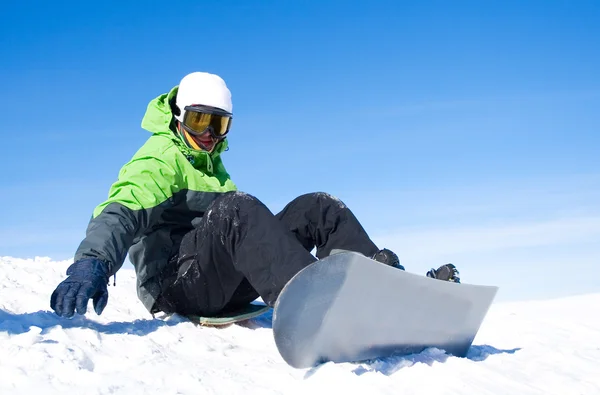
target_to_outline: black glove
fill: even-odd
[[[77,313],[82,315],[86,313],[89,299],[93,299],[93,304],[95,312],[100,315],[107,304],[108,298],[107,284],[109,279],[107,265],[103,262],[94,258],[86,258],[73,263],[67,270],[67,279],[60,283],[52,294],[50,303],[51,307],[59,316],[66,317],[72,317],[76,308]]]

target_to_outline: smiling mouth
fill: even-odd
[[[216,144],[216,141],[210,137],[208,138],[194,138],[199,145],[204,146],[207,150],[211,150]]]

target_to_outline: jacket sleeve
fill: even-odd
[[[75,260],[87,257],[94,257],[108,264],[109,275],[113,275],[121,268],[130,247],[145,231],[156,223],[161,214],[172,202],[171,198],[177,190],[185,188],[183,178],[176,170],[176,166],[172,166],[162,158],[151,156],[144,156],[134,159],[121,168],[118,179],[111,187],[108,199],[96,208],[87,228],[86,236],[76,251]]]

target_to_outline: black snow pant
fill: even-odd
[[[316,246],[316,257],[320,259],[329,255],[333,248],[354,251],[370,256],[374,255],[378,250],[354,215],[344,203],[325,193],[312,193],[300,196],[291,202],[276,216],[261,202],[251,195],[239,191],[224,194],[211,203],[198,226],[184,236],[179,249],[179,254],[170,261],[162,276],[161,294],[157,301],[157,309],[167,313],[211,315],[248,304],[259,296],[269,305],[273,306],[284,285],[300,270],[316,261],[311,252]]]

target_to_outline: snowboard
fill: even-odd
[[[411,273],[385,265],[354,252],[344,252],[327,257],[308,266],[295,275],[282,290],[274,307],[273,320],[273,332],[276,345],[283,359],[294,368],[309,368],[325,362],[355,362],[389,356],[417,353],[429,347],[436,347],[458,357],[465,356],[497,292],[498,287],[455,283],[438,280]]]
[[[234,324],[240,322],[255,318],[269,311],[270,307],[266,305],[252,303],[235,310],[224,312],[214,316],[194,316],[196,315],[187,316],[190,320],[202,326],[219,327],[226,327]]]

